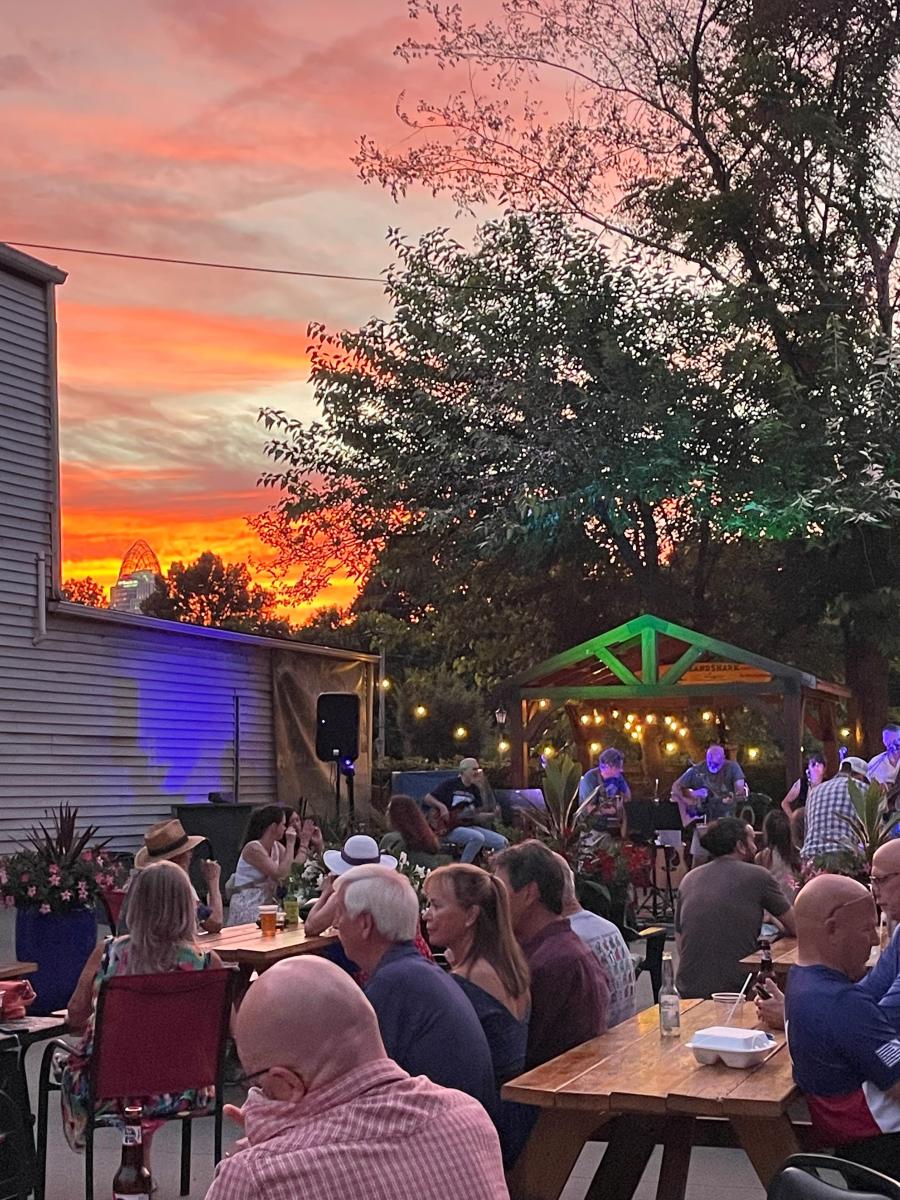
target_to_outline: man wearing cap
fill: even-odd
[[[439,784],[423,800],[424,808],[435,810],[446,829],[442,836],[445,842],[462,847],[461,860],[471,864],[482,850],[500,851],[508,846],[508,838],[478,823],[485,818],[478,810],[484,810],[483,789],[485,785],[484,774],[476,758],[461,759],[458,775]]]
[[[848,821],[857,815],[849,793],[851,778],[864,786],[867,781],[867,763],[861,758],[849,756],[843,760],[837,775],[809,790],[806,808],[806,832],[801,854],[805,871],[818,870],[839,873],[852,873],[861,859],[861,850],[855,844]]]
[[[171,819],[154,824],[145,834],[144,845],[135,855],[134,870],[138,871],[155,862],[171,861],[188,875],[194,850],[206,838],[187,834],[179,820]],[[209,904],[203,904],[196,895],[198,926],[209,933],[217,933],[222,929],[224,922],[223,902],[220,888],[220,864],[212,859],[204,859],[201,864],[201,871],[207,887]],[[126,893],[116,925],[116,932],[120,935],[127,933],[127,917],[128,897],[126,884]]]

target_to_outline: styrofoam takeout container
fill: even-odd
[[[764,1031],[722,1026],[716,1026],[696,1031],[691,1041],[687,1045],[692,1051],[696,1060],[703,1065],[711,1065],[720,1060],[730,1067],[744,1069],[754,1066],[765,1059],[775,1046],[774,1038]]]

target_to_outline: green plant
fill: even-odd
[[[862,856],[866,866],[870,867],[875,852],[891,838],[890,828],[882,821],[884,790],[878,782],[870,782],[863,786],[852,778],[849,782],[849,795],[855,811],[854,816],[848,817],[841,814],[841,820],[850,828],[847,839],[851,850],[856,851],[858,846],[862,847]]]
[[[36,908],[43,914],[60,913],[91,906],[101,891],[116,887],[123,881],[124,869],[115,857],[104,852],[109,839],[90,845],[98,831],[96,826],[87,826],[79,832],[77,828],[78,809],[65,805],[61,805],[52,811],[52,825],[49,829],[41,823],[31,829],[21,843],[22,849],[0,860],[0,894],[6,907]]]
[[[550,847],[568,858],[572,858],[583,828],[579,812],[579,800],[578,793],[581,776],[581,767],[566,754],[546,762],[543,784],[545,806],[544,810],[533,807],[528,811],[528,817],[535,830]]]

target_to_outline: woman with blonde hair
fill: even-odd
[[[131,886],[129,902],[129,933],[100,945],[87,962],[68,1006],[69,1031],[81,1035],[81,1040],[61,1063],[61,1096],[65,1136],[73,1150],[84,1150],[87,1119],[88,1069],[93,1047],[96,1006],[101,984],[115,975],[137,975],[202,970],[223,965],[215,952],[201,953],[194,944],[196,929],[196,903],[188,875],[175,863],[163,860],[138,871]],[[146,1163],[152,1133],[156,1126],[152,1118],[205,1107],[213,1102],[212,1089],[141,1098],[145,1121],[144,1150]],[[118,1112],[118,1103],[111,1101],[94,1109],[98,1116]]]
[[[472,1003],[487,1038],[498,1088],[524,1070],[530,1010],[530,980],[528,967],[512,929],[508,896],[502,881],[475,865],[459,863],[437,868],[428,875],[424,887],[428,903],[424,918],[432,946],[445,948],[454,978]],[[532,1123],[528,1107],[502,1101],[498,1129],[506,1167],[513,1165]]]

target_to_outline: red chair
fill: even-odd
[[[107,922],[113,935],[117,933],[117,927],[126,894],[125,889],[108,889],[101,892],[99,897],[104,910]]]
[[[215,1117],[214,1163],[221,1159],[224,1067],[233,992],[237,972],[228,967],[203,971],[179,971],[150,975],[114,976],[102,983],[97,1000],[93,1048],[88,1068],[90,1116],[86,1135],[85,1200],[93,1200],[93,1140],[95,1127],[121,1123],[125,1103],[147,1097],[215,1086],[214,1106],[161,1119],[182,1121],[180,1195],[189,1194],[192,1118]],[[64,1042],[49,1043],[42,1061],[39,1079],[36,1200],[43,1200],[45,1193],[48,1101],[50,1092],[61,1089],[49,1079],[53,1050]],[[95,1109],[104,1101],[117,1101],[116,1113],[95,1117]]]

